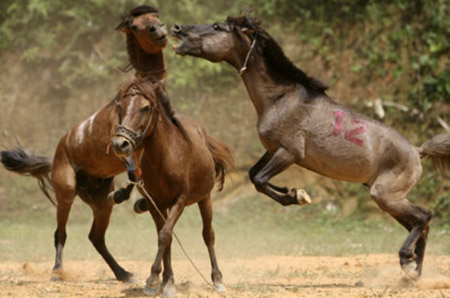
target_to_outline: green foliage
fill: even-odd
[[[450,6],[447,0],[425,0],[419,1],[397,0],[391,1],[361,0],[245,0],[227,1],[195,0],[153,0],[148,3],[159,8],[162,20],[170,27],[174,24],[210,23],[239,13],[249,6],[254,8],[254,15],[263,19],[263,25],[281,44],[290,46],[290,55],[298,66],[308,65],[322,76],[332,73],[328,81],[332,90],[335,85],[346,85],[346,89],[361,88],[357,99],[372,95],[405,105],[414,113],[405,113],[390,109],[385,121],[399,130],[415,143],[420,144],[442,130],[435,120],[439,116],[449,122],[450,86],[450,64],[449,60],[450,40]],[[128,64],[123,34],[113,31],[123,14],[143,2],[134,0],[82,0],[78,1],[48,0],[2,0],[0,4],[0,63],[13,72],[18,65],[37,78],[50,77],[52,95],[69,94],[66,90],[86,90],[90,86],[104,86],[119,73],[116,68]],[[168,45],[166,52],[169,91],[179,109],[211,124],[208,130],[228,142],[234,142],[232,147],[246,158],[256,159],[255,152],[261,149],[254,131],[246,132],[242,129],[244,121],[254,121],[249,115],[250,104],[245,104],[239,78],[234,69],[224,64],[214,64],[201,59],[176,57]],[[450,200],[447,181],[432,172],[431,166],[426,165],[422,179],[411,195],[413,201],[432,205],[437,215],[445,219],[450,217]],[[367,189],[345,184],[343,196],[359,197],[360,209],[365,209]],[[202,114],[203,107],[210,104],[214,115]],[[62,105],[58,97],[53,106]],[[112,89],[105,97],[113,94],[116,89]],[[59,137],[61,132],[53,130],[54,134]],[[367,90],[377,90],[368,96]],[[29,86],[19,86],[18,91]],[[359,110],[363,103],[357,102]],[[316,67],[317,60],[322,67]]]

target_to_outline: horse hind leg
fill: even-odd
[[[411,268],[409,264],[416,263],[414,270],[415,272],[412,277],[421,275],[427,238],[429,229],[428,224],[432,217],[431,211],[413,204],[406,199],[406,193],[398,194],[394,193],[390,194],[386,191],[386,186],[396,180],[386,180],[385,184],[377,183],[373,184],[371,188],[371,195],[375,202],[379,205],[381,209],[387,212],[392,216],[409,231],[409,233],[399,252],[400,262],[401,267],[407,274],[411,274]]]
[[[53,181],[52,179],[52,184],[57,202],[57,227],[54,234],[54,242],[56,253],[55,258],[55,262],[52,273],[51,278],[52,281],[58,281],[62,279],[63,275],[63,259],[62,261],[63,250],[67,236],[66,231],[66,227],[69,215],[76,193],[76,187],[75,174],[72,167],[69,164],[65,155],[58,155],[59,151],[58,151],[53,165],[52,172]]]
[[[51,281],[58,281],[62,279],[63,271],[63,263],[62,258],[63,250],[67,236],[66,231],[66,226],[71,207],[73,201],[74,195],[73,195],[70,202],[66,202],[60,201],[57,205],[57,228],[54,234],[54,243],[56,252],[55,261],[51,277]]]
[[[132,274],[121,267],[116,261],[107,249],[105,241],[105,235],[107,228],[109,224],[110,216],[112,211],[112,207],[108,202],[107,204],[106,197],[102,205],[92,206],[91,207],[93,211],[94,217],[93,223],[89,235],[89,239],[92,243],[96,249],[106,262],[109,266],[113,272],[117,280],[125,282],[135,282]]]
[[[219,268],[218,263],[216,257],[214,246],[215,240],[215,235],[214,230],[212,226],[212,221],[213,213],[211,199],[209,196],[203,200],[198,203],[202,219],[203,225],[203,229],[202,233],[204,241],[207,247],[210,258],[211,265],[212,269],[211,276],[213,283],[217,291],[221,292],[225,291],[225,287],[222,281],[222,274]]]

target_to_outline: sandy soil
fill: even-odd
[[[221,268],[227,288],[223,294],[213,292],[187,261],[174,261],[174,267],[178,297],[428,297],[450,297],[450,256],[427,256],[426,265],[422,279],[414,284],[405,283],[395,255],[358,255],[344,257],[271,256],[248,259],[221,260]],[[124,267],[136,275],[137,284],[124,284],[114,280],[112,274],[106,264],[100,261],[65,262],[64,282],[49,282],[51,262],[33,263],[0,263],[0,297],[137,297],[144,296],[142,289],[149,272],[150,262],[128,261],[120,262]],[[205,276],[209,279],[209,262],[205,260],[194,260]]]

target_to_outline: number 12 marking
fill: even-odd
[[[357,124],[358,126],[352,129],[344,130],[344,138],[348,141],[360,146],[363,146],[364,142],[356,136],[362,134],[367,130],[367,123],[362,120],[356,118],[352,118],[351,121],[352,124]],[[333,131],[331,135],[336,137],[340,135],[340,134],[344,129],[344,120],[348,112],[341,110],[334,110],[333,112],[335,119],[335,123]]]

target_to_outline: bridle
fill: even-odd
[[[121,124],[122,120],[121,115],[121,109],[120,102],[116,99],[115,103],[118,110],[118,118],[119,120],[115,130],[115,137],[119,136],[124,138],[129,141],[134,151],[140,146],[149,128],[154,117],[152,115],[155,109],[155,104],[151,105],[149,111],[148,111],[150,116],[144,129],[142,132],[138,132],[129,127],[125,125]],[[128,96],[132,96],[141,95],[149,99],[144,93],[133,87],[129,89],[132,91],[127,93],[121,98],[124,98]]]

